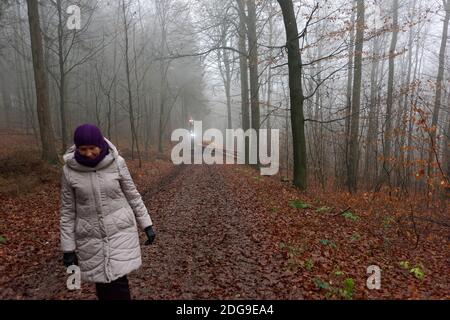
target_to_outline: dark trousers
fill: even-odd
[[[129,285],[129,283],[126,275],[113,281],[109,283],[96,283],[96,292],[98,300],[131,300]]]

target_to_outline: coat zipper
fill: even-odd
[[[96,176],[96,170],[90,173],[92,174],[90,175],[91,181],[91,185],[93,193],[94,198],[95,212],[96,212],[99,223],[101,236],[102,236],[102,241],[104,257],[108,259],[104,259],[104,268],[105,276],[108,283],[110,281],[108,270],[109,257],[108,252],[109,249],[107,245],[106,247],[104,239],[107,238],[107,235],[105,226],[103,222],[103,218],[104,218],[100,207],[99,207],[99,203],[97,201],[96,193],[96,189],[94,188],[93,177],[94,173]],[[97,208],[99,208],[98,211],[97,212]]]

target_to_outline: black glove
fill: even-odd
[[[149,226],[144,229],[145,233],[146,234],[148,239],[144,244],[147,245],[151,245],[153,242],[156,236],[154,231],[153,230],[152,226]]]
[[[63,254],[63,262],[66,267],[70,266],[71,265],[78,265],[78,260],[76,255],[75,252],[67,252]]]

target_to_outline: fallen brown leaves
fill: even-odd
[[[135,299],[355,299],[449,299],[449,228],[419,218],[439,219],[434,214],[446,212],[442,204],[424,207],[418,199],[410,199],[406,202],[383,195],[361,194],[352,195],[340,192],[328,192],[313,189],[305,193],[271,177],[260,177],[258,171],[249,167],[236,165],[210,166],[205,165],[175,166],[166,161],[143,162],[143,168],[137,168],[137,160],[127,160],[130,171],[152,217],[157,235],[154,245],[142,247],[143,267],[130,275],[132,294]],[[59,249],[59,172],[55,177],[41,183],[39,187],[22,194],[1,194],[0,200],[0,298],[13,299],[95,299],[95,290],[92,284],[82,283],[82,290],[70,291],[66,289],[66,276]],[[382,269],[380,290],[369,290],[366,286],[368,265],[377,265]],[[411,207],[417,220],[411,220]]]
[[[56,169],[59,173],[55,175],[48,182],[39,184],[39,187],[18,196],[14,194],[0,194],[0,235],[4,240],[0,245],[0,299],[95,299],[95,287],[91,284],[83,284],[82,290],[70,291],[66,290],[66,279],[65,268],[62,264],[62,256],[59,250],[59,209],[60,171]],[[167,162],[144,163],[142,168],[137,168],[137,160],[126,160],[130,171],[139,190],[144,190],[156,184],[172,170],[172,165]]]
[[[301,284],[305,298],[313,299],[334,298],[350,298],[341,290],[345,285],[345,279],[352,279],[354,286],[351,297],[358,299],[449,299],[450,280],[448,276],[450,267],[449,232],[448,228],[421,220],[415,221],[419,239],[417,246],[415,233],[408,218],[411,205],[415,207],[415,214],[420,216],[422,207],[420,199],[410,199],[406,202],[380,195],[359,194],[355,195],[317,190],[302,192],[287,184],[270,177],[258,177],[258,171],[247,167],[228,166],[227,177],[240,187],[236,189],[236,196],[244,192],[242,187],[257,191],[253,201],[262,204],[263,208],[270,220],[266,231],[270,233],[274,243],[280,243],[279,250],[284,253],[286,269],[290,271],[293,279]],[[369,290],[366,286],[366,268],[370,265],[377,265],[382,269],[381,290]],[[441,216],[443,211],[442,203],[438,203],[435,208],[424,209],[427,215]],[[308,204],[308,208],[301,209],[289,204],[294,200],[301,204]],[[410,271],[414,266],[425,274],[421,280],[419,274]],[[400,266],[406,261],[411,265],[408,269]]]

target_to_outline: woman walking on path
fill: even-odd
[[[95,283],[98,300],[111,299],[131,299],[127,276],[132,271],[139,268],[142,263],[137,226],[146,232],[148,239],[144,244],[149,245],[155,240],[155,234],[152,228],[153,223],[140,195],[135,186],[123,157],[119,155],[115,146],[103,136],[99,128],[91,124],[83,124],[76,128],[74,135],[74,143],[63,156],[64,163],[61,180],[61,195],[60,220],[61,246],[64,264],[68,266],[74,264],[79,266],[81,271],[81,280]]]

